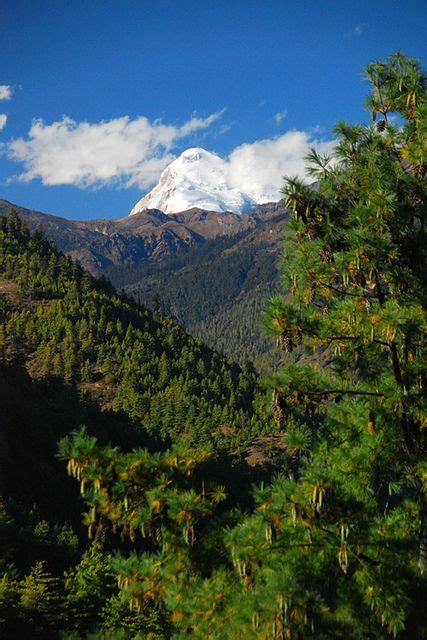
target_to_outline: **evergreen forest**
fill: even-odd
[[[315,189],[293,176],[286,178],[282,191],[289,211],[278,280],[260,317],[272,354],[268,375],[260,379],[250,361],[241,366],[188,334],[155,303],[151,310],[115,289],[107,278],[97,279],[60,251],[37,230],[32,233],[12,209],[0,222],[0,637],[7,639],[139,639],[378,640],[427,638],[426,585],[427,470],[425,444],[425,199],[426,79],[418,62],[399,53],[367,66],[369,125],[337,123],[333,158],[313,151],[306,160]],[[228,270],[226,257],[219,270],[209,276],[212,283]],[[232,256],[246,268],[251,255]],[[200,279],[206,265],[200,253]]]
[[[278,353],[271,341],[261,330],[260,317],[268,299],[275,291],[278,274],[276,253],[263,238],[253,241],[258,231],[249,230],[232,237],[218,238],[206,241],[203,245],[191,247],[187,252],[170,256],[156,263],[143,263],[130,267],[122,265],[107,269],[105,273],[119,290],[123,289],[130,295],[150,308],[159,307],[187,329],[189,333],[224,354],[232,354],[233,358],[244,366],[250,363],[259,371],[266,373],[279,362]]]

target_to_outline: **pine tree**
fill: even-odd
[[[297,179],[288,179],[284,189],[286,204],[293,210],[283,265],[284,279],[290,295],[272,299],[267,316],[268,329],[282,341],[285,333],[287,344],[299,331],[307,358],[290,358],[271,381],[286,419],[296,420],[301,426],[285,437],[288,451],[295,456],[295,436],[310,428],[314,444],[297,468],[297,480],[264,498],[265,526],[273,528],[279,544],[307,546],[306,558],[300,562],[301,569],[311,555],[312,569],[330,581],[336,563],[342,572],[329,585],[329,594],[319,585],[302,600],[304,592],[297,587],[291,597],[321,629],[326,621],[315,608],[328,600],[335,630],[346,625],[351,637],[372,633],[378,638],[412,629],[407,637],[415,637],[421,630],[420,606],[426,548],[425,445],[423,407],[424,290],[423,270],[425,187],[422,141],[426,123],[426,81],[417,63],[397,53],[385,62],[368,65],[367,76],[373,87],[368,102],[374,118],[381,114],[381,127],[341,124],[336,126],[337,142],[335,161],[312,150],[309,157],[311,173],[319,185],[314,191]],[[391,113],[403,119],[401,128],[392,124]],[[302,631],[304,627],[295,622],[292,626]],[[286,521],[293,521],[291,534]]]
[[[78,566],[65,573],[65,604],[68,616],[68,627],[81,633],[93,630],[100,620],[102,610],[115,590],[116,582],[111,569],[109,556],[93,548],[85,552]]]
[[[58,623],[61,618],[61,612],[62,604],[60,594],[58,587],[59,580],[46,572],[42,561],[35,564],[30,573],[20,584],[20,598],[21,614],[34,637],[54,637],[58,630]]]

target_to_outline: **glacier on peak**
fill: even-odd
[[[135,214],[145,209],[158,209],[168,214],[177,213],[194,207],[215,211],[230,211],[236,213],[248,213],[258,204],[265,202],[268,198],[255,198],[232,185],[229,180],[227,162],[216,154],[199,147],[194,147],[186,150],[166,167],[160,176],[159,183],[134,206],[129,215]]]

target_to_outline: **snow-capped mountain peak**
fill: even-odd
[[[251,211],[257,203],[255,199],[237,188],[230,185],[227,178],[226,162],[217,155],[202,148],[196,147],[186,150],[164,169],[156,186],[135,205],[130,214],[134,214],[145,209],[159,209],[166,213],[175,213],[195,207],[203,209],[218,211],[229,211],[237,213],[243,213]]]

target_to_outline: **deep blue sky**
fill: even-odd
[[[426,63],[426,3],[413,0],[378,3],[363,1],[216,1],[128,1],[2,0],[0,7],[0,85],[10,85],[14,92],[11,100],[0,102],[0,111],[9,117],[0,135],[2,144],[21,137],[27,140],[33,118],[42,118],[46,126],[61,120],[64,115],[77,122],[93,123],[128,116],[131,120],[140,116],[179,128],[195,115],[201,119],[225,108],[223,115],[212,125],[185,138],[178,138],[168,151],[175,156],[189,146],[203,146],[226,157],[237,145],[277,136],[290,129],[309,131],[318,126],[318,138],[329,139],[331,126],[339,119],[361,120],[367,117],[361,108],[368,89],[361,72],[370,59],[381,59],[398,49]],[[5,159],[6,146],[0,159],[0,197],[35,209],[76,218],[126,215],[145,189],[138,187],[102,186],[43,185],[39,177],[24,183],[11,178],[25,171],[24,164]],[[286,115],[278,125],[274,115],[286,111]]]

